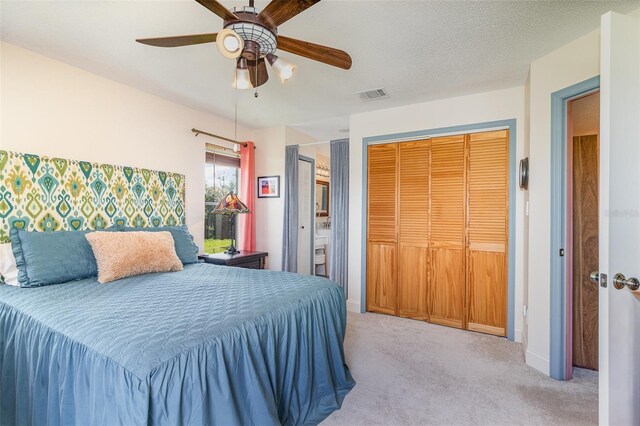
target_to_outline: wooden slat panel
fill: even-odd
[[[425,247],[419,247],[399,243],[398,293],[398,315],[423,320],[428,320],[428,301],[427,297],[428,285],[429,255],[429,249]]]
[[[431,140],[431,201],[430,236],[432,242],[447,242],[456,247],[464,244],[465,189],[464,166],[464,136],[450,136],[452,137],[435,138]]]
[[[572,313],[573,319],[572,348],[573,362],[575,366],[598,370],[598,286],[592,283],[589,278],[590,271],[598,271],[599,259],[598,255],[599,247],[598,235],[599,207],[599,145],[597,135],[573,137],[573,254],[573,282]]]
[[[399,181],[398,196],[399,234],[398,315],[423,320],[428,319],[427,298],[428,272],[429,188],[429,141],[400,142],[398,167]]]
[[[508,190],[507,157],[507,147],[508,139],[506,130],[504,131],[473,134],[469,136],[469,170],[468,174],[469,208],[468,214],[469,238],[469,243],[502,243],[506,241],[507,226]],[[499,136],[489,139],[488,135]]]
[[[506,332],[506,272],[505,265],[506,253],[470,251],[468,259],[469,282],[468,297],[468,329],[478,331],[505,336]]]
[[[427,247],[429,234],[428,220],[429,212],[429,141],[418,141],[414,142],[399,143],[399,165],[398,169],[399,177],[399,240],[404,243],[410,243],[416,246]]]
[[[379,312],[389,314],[395,314],[396,307],[397,267],[397,253],[396,244],[391,244],[369,243],[367,249],[367,311]]]
[[[507,266],[508,216],[508,130],[472,134],[468,136],[468,216],[467,220],[468,238],[467,267],[467,327],[472,330],[504,336],[506,332],[507,300]]]
[[[431,248],[430,252],[431,256],[431,273],[429,285],[429,320],[434,323],[461,328],[463,327],[465,257],[463,248],[455,249],[448,248],[442,249]]]
[[[387,242],[397,242],[397,204],[396,200],[397,174],[397,144],[384,144],[380,145],[369,146],[368,151],[368,241]]]
[[[464,254],[465,222],[465,196],[464,135],[431,139],[430,220],[430,273],[429,290],[429,318],[431,322],[460,328],[464,327],[465,258]]]

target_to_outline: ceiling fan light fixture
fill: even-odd
[[[271,54],[267,54],[267,59],[272,68],[277,72],[280,79],[283,84],[286,83],[289,78],[291,78],[296,68],[296,66],[280,58],[277,55],[269,53]]]
[[[254,88],[251,82],[250,75],[248,68],[247,60],[242,57],[238,59],[237,64],[234,75],[234,79],[232,85],[233,88],[242,90]]]
[[[228,29],[224,29],[217,34],[216,40],[216,44],[218,49],[223,56],[230,59],[234,59],[240,57],[244,48],[244,41],[234,30]]]

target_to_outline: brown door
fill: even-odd
[[[428,292],[429,306],[429,317],[431,322],[460,328],[464,328],[465,252],[465,176],[464,135],[431,138],[430,221],[430,284]]]
[[[598,287],[590,281],[589,276],[590,272],[598,270],[598,257],[599,187],[599,147],[597,135],[573,137],[573,271],[573,327],[572,340],[574,365],[581,367],[598,370]]]
[[[502,131],[476,133],[467,136],[468,168],[468,213],[467,217],[468,239],[467,262],[467,328],[470,330],[505,336],[507,316],[507,268],[508,216],[508,131]]]
[[[396,315],[397,293],[397,161],[398,144],[371,145],[368,149],[368,185],[367,280],[367,292],[366,296],[367,310]]]
[[[429,160],[429,141],[399,143],[398,180],[399,229],[398,274],[398,315],[423,320],[428,320],[427,296],[429,261],[429,234],[428,229],[429,207],[429,177],[430,173]]]

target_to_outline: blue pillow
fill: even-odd
[[[183,264],[199,263],[198,254],[199,250],[185,224],[181,226],[152,227],[150,228],[136,228],[132,227],[118,226],[118,230],[126,232],[139,231],[158,232],[163,231],[167,231],[171,233],[173,237],[176,253]]]
[[[10,232],[12,247],[18,270],[18,280],[21,287],[36,287],[60,283],[97,276],[97,264],[91,248],[85,237],[86,233],[92,231],[72,231],[34,232],[13,228]]]

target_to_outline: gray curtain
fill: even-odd
[[[337,283],[343,288],[346,298],[348,294],[348,243],[349,199],[349,139],[330,141],[330,207],[331,229],[331,244],[329,252],[329,275],[331,280]]]
[[[283,238],[282,265],[282,270],[289,272],[297,272],[298,227],[298,164],[299,158],[298,145],[286,146],[285,165],[284,192],[284,215]]]

